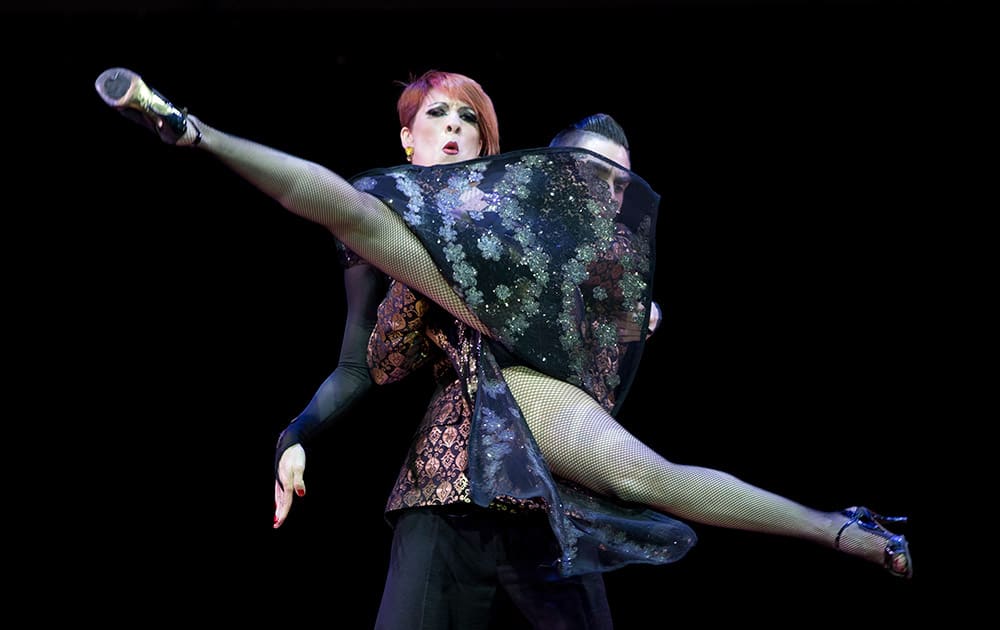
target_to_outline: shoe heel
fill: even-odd
[[[147,86],[138,74],[126,68],[111,68],[101,73],[95,82],[95,88],[105,103],[136,123],[150,130],[168,144],[176,144],[187,132],[187,111],[178,109],[158,92]],[[195,143],[201,138],[199,133]]]
[[[912,578],[913,570],[908,544],[904,536],[893,534],[884,528],[882,523],[903,523],[907,522],[907,517],[895,516],[885,516],[874,513],[866,507],[857,507],[842,510],[841,514],[847,518],[836,535],[834,547],[839,549],[841,536],[849,526],[854,525],[864,530],[887,540],[883,554],[883,566],[892,575],[907,579]]]

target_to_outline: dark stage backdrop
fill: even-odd
[[[11,480],[28,502],[14,519],[23,535],[43,534],[23,583],[84,618],[150,620],[318,622],[325,627],[370,627],[379,599],[391,536],[381,510],[429,393],[426,380],[394,385],[367,400],[337,431],[323,436],[309,451],[306,499],[296,501],[286,527],[274,532],[272,462],[275,439],[335,365],[343,321],[343,291],[331,235],[281,208],[204,154],[168,147],[103,105],[92,82],[107,67],[126,66],[210,124],[320,162],[345,175],[402,162],[394,105],[400,80],[434,67],[477,77],[496,102],[503,149],[539,146],[569,122],[599,110],[616,116],[630,135],[634,168],[662,195],[655,294],[665,313],[619,421],[672,461],[714,467],[822,510],[863,504],[885,513],[907,513],[918,578],[907,585],[876,567],[808,543],[694,525],[701,542],[672,567],[627,567],[606,578],[620,629],[753,621],[781,627],[864,623],[895,628],[936,604],[934,547],[942,532],[930,458],[918,423],[942,420],[940,347],[924,292],[938,281],[927,138],[913,129],[928,123],[936,55],[936,12],[916,3],[623,3],[502,9],[384,3],[346,8],[195,2],[152,6],[49,4],[5,12],[2,27],[9,174],[10,248],[25,251],[10,287],[19,297],[10,336],[26,354],[11,385],[31,397],[11,448],[31,458]]]

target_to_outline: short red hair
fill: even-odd
[[[499,153],[499,140],[498,121],[492,101],[478,82],[462,74],[430,70],[419,77],[413,79],[408,83],[404,83],[404,89],[397,102],[397,109],[401,127],[411,127],[421,105],[429,92],[435,89],[440,90],[451,97],[465,102],[472,106],[478,118],[478,126],[482,143],[481,155],[493,155]]]

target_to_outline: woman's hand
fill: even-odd
[[[301,497],[305,496],[304,472],[306,459],[304,448],[299,444],[294,444],[285,450],[281,456],[278,467],[278,478],[275,482],[275,510],[273,527],[277,528],[281,526],[287,517],[293,501],[293,493]]]

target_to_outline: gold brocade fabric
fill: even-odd
[[[471,503],[468,474],[468,445],[471,428],[472,402],[476,387],[476,361],[466,327],[442,312],[426,298],[398,282],[393,282],[387,296],[380,306],[377,325],[369,341],[369,363],[373,379],[380,385],[396,381],[432,361],[438,387],[427,409],[386,505],[387,512],[413,507]],[[541,502],[498,497],[490,507],[505,510],[542,509]],[[459,368],[463,377],[456,377]]]

